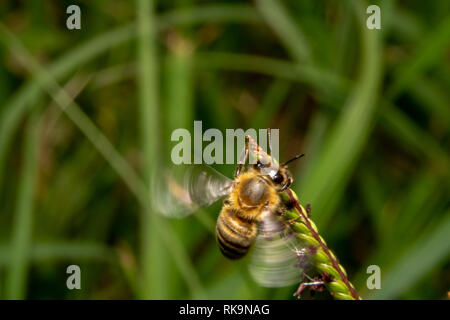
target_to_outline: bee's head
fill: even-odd
[[[280,165],[270,162],[265,163],[261,161],[257,161],[257,163],[253,165],[254,170],[258,171],[261,175],[267,175],[271,180],[278,192],[281,192],[288,188],[293,182],[293,178],[291,174],[287,168],[288,168],[287,164],[305,155],[304,154],[300,154]]]

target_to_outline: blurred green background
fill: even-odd
[[[264,289],[252,281],[246,268],[248,261],[230,262],[220,255],[212,232],[221,203],[182,220],[166,219],[153,211],[149,189],[150,174],[170,160],[170,133],[181,126],[193,131],[193,120],[203,120],[203,128],[280,128],[280,158],[285,160],[301,151],[308,155],[290,167],[296,179],[293,186],[303,204],[312,203],[312,217],[329,246],[334,250],[360,294],[367,299],[446,299],[450,288],[450,194],[449,190],[450,104],[450,3],[446,1],[291,1],[287,0],[223,1],[192,0],[138,1],[75,1],[81,8],[81,30],[66,29],[66,9],[73,1],[0,1],[0,299],[291,299],[296,288]],[[72,264],[81,266],[82,290],[66,289],[66,267]],[[381,30],[366,29],[367,5],[376,3],[381,9]],[[381,266],[382,290],[367,290],[368,265]],[[231,178],[232,165],[219,165],[214,167]]]

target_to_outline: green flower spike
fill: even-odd
[[[314,249],[310,251],[315,269],[321,274],[325,286],[333,297],[340,300],[359,300],[361,299],[354,287],[348,279],[345,269],[340,265],[336,256],[328,247],[324,239],[321,237],[315,224],[308,215],[306,210],[299,204],[296,194],[290,188],[280,195],[282,199],[288,209],[284,218],[289,219],[291,228],[295,235],[307,246]]]

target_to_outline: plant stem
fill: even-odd
[[[158,110],[159,106],[158,87],[158,69],[156,41],[155,39],[156,31],[154,10],[156,5],[156,1],[138,0],[137,5],[138,29],[138,61],[139,65],[138,80],[141,127],[141,135],[144,165],[143,170],[145,185],[149,187],[151,176],[158,164],[159,148],[158,144],[159,132],[159,117]],[[142,208],[141,225],[141,261],[142,269],[141,298],[148,299],[165,299],[168,295],[166,281],[168,276],[167,271],[168,259],[157,228],[160,217],[152,211],[150,207]]]
[[[336,299],[345,300],[360,300],[361,298],[349,280],[344,269],[339,263],[338,259],[328,247],[326,243],[319,233],[313,221],[309,218],[304,209],[299,203],[296,194],[288,188],[282,196],[285,203],[289,201],[297,211],[289,210],[287,214],[288,218],[296,220],[292,224],[291,228],[297,236],[307,244],[315,247],[314,258],[315,266],[318,270],[331,276],[332,280],[324,284],[329,291]]]
[[[19,193],[12,231],[11,245],[11,255],[8,276],[6,280],[6,299],[24,299],[26,296],[26,289],[29,265],[29,257],[31,249],[34,201],[34,195],[36,186],[37,172],[37,164],[39,137],[39,108],[36,107],[28,122],[23,150],[23,165],[19,187]]]

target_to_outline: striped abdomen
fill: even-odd
[[[219,247],[223,255],[231,259],[238,259],[243,257],[249,250],[257,234],[257,226],[256,222],[249,222],[241,218],[236,215],[236,209],[229,206],[224,206],[221,211],[218,218],[216,228],[216,236]]]

